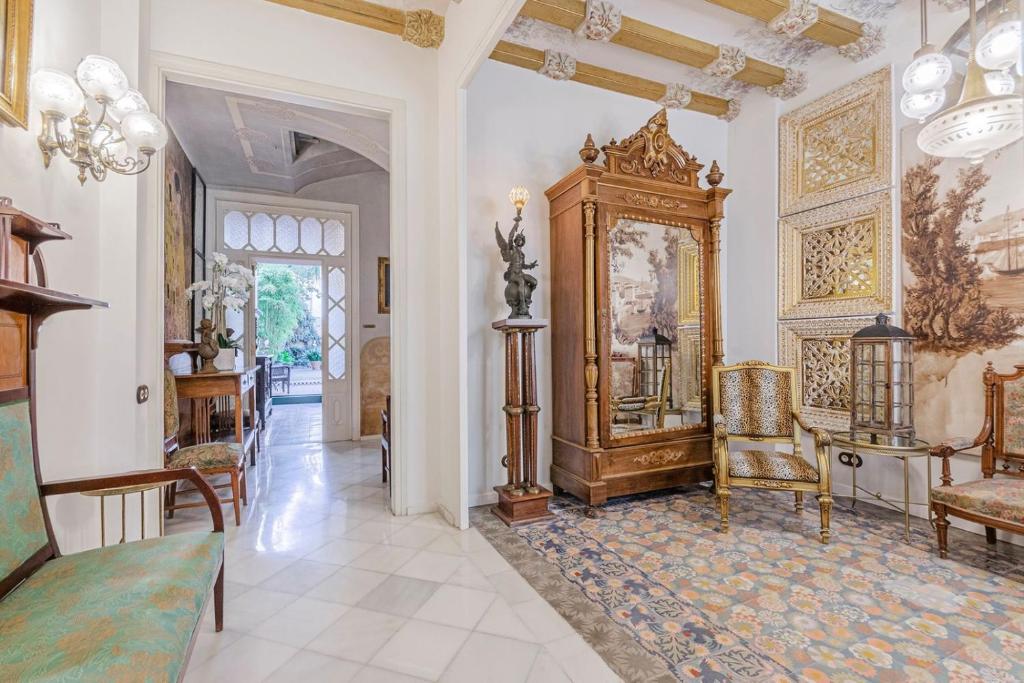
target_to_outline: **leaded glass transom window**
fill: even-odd
[[[227,248],[236,250],[294,254],[341,256],[345,254],[346,226],[344,220],[339,218],[235,209],[226,212],[223,217],[224,241]]]

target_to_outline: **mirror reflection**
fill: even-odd
[[[704,422],[701,385],[701,252],[699,244],[687,229],[620,218],[609,234],[610,247],[609,272],[611,353],[610,364],[610,422],[612,435],[620,437],[649,430],[672,429]]]

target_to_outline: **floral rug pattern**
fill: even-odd
[[[547,591],[539,589],[626,681],[953,681],[994,683],[1024,681],[1024,585],[980,568],[936,557],[926,531],[915,529],[915,545],[907,545],[884,525],[835,510],[831,545],[818,543],[818,511],[812,502],[803,514],[794,512],[791,495],[743,490],[733,497],[730,534],[720,534],[714,497],[702,487],[622,499],[590,510],[570,499],[557,499],[555,520],[523,527],[504,537],[484,514],[473,520],[496,546],[533,583],[546,583]],[[552,600],[552,582],[561,583],[561,598]]]

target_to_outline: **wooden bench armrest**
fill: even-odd
[[[194,467],[187,468],[146,470],[124,473],[46,482],[40,485],[40,492],[43,497],[58,495],[97,491],[105,489],[151,484],[167,484],[181,480],[189,480],[204,497],[210,510],[215,532],[224,532],[222,509],[216,494],[210,485]]]

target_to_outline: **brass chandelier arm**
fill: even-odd
[[[125,142],[123,137],[114,137],[114,129],[108,120],[107,103],[101,103],[101,113],[99,119],[93,124],[85,110],[70,120],[71,136],[65,136],[57,127],[66,117],[44,112],[42,133],[36,138],[47,168],[58,150],[79,168],[78,179],[83,185],[87,179],[87,172],[99,183],[105,179],[109,171],[122,175],[139,175],[149,168],[154,150],[140,149],[141,156],[129,156],[120,161],[110,153],[108,146]],[[109,131],[102,139],[94,143],[93,137],[104,125]]]

